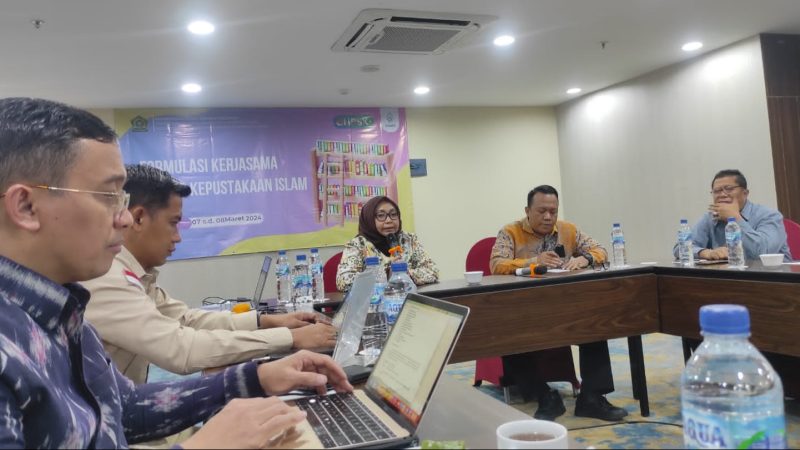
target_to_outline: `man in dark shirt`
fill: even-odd
[[[281,361],[259,365],[253,362],[231,367],[214,376],[186,381],[135,386],[116,370],[92,327],[82,319],[90,293],[75,283],[107,273],[115,254],[121,250],[123,230],[133,222],[127,207],[129,196],[122,188],[127,177],[114,132],[97,117],[85,111],[40,99],[0,98],[0,448],[47,447],[72,448],[116,448],[169,435],[216,415],[197,433],[183,444],[187,447],[263,447],[287,429],[305,418],[305,414],[275,398],[234,399],[282,394],[301,385],[322,390],[328,382],[338,390],[351,390],[343,371],[328,357],[303,351]]]

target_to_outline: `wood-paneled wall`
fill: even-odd
[[[796,222],[800,222],[800,35],[761,34],[762,54],[766,89],[778,207],[784,216]]]

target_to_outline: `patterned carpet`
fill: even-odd
[[[609,341],[616,391],[607,397],[613,404],[625,408],[629,413],[624,423],[608,426],[609,422],[593,419],[575,417],[572,413],[575,404],[570,383],[550,383],[551,387],[558,389],[564,400],[568,412],[555,420],[571,430],[570,435],[583,445],[599,448],[683,448],[682,428],[676,425],[682,425],[680,413],[680,377],[683,366],[682,346],[679,338],[661,334],[652,334],[643,337],[647,383],[651,415],[645,418],[640,415],[638,402],[632,398],[632,393],[627,344],[625,338]],[[789,448],[800,448],[800,401],[790,400],[786,402],[787,416],[787,431]],[[447,373],[472,385],[474,372],[474,362],[448,365]],[[521,398],[515,395],[512,388],[512,406],[524,412],[532,415],[538,405],[534,402],[523,403]],[[483,383],[478,389],[503,402],[503,390],[489,383]],[[577,347],[572,347],[575,367],[579,367]],[[651,423],[633,423],[644,421]]]

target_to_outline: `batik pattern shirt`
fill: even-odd
[[[365,262],[366,257],[375,256],[379,257],[381,267],[388,272],[392,261],[390,257],[385,255],[363,236],[359,235],[346,244],[342,254],[342,258],[337,270],[336,283],[339,290],[343,292],[349,290],[357,274],[366,269]],[[402,255],[402,260],[407,262],[409,275],[416,285],[421,285],[438,282],[439,272],[435,264],[423,247],[416,235],[412,233],[401,232],[397,234],[399,243],[403,250]]]
[[[119,373],[105,352],[96,331],[82,319],[90,293],[78,284],[60,285],[8,259],[0,257],[0,448],[124,448],[129,444],[168,436],[207,419],[232,398],[264,395],[257,376],[255,363],[242,364],[210,377],[137,386]]]
[[[557,221],[553,231],[545,236],[538,235],[531,229],[527,217],[506,226],[499,232],[490,256],[490,266],[493,274],[513,274],[515,269],[524,267],[537,262],[538,255],[544,252],[553,251],[559,243],[564,246],[566,256],[577,257],[581,256],[590,257],[594,263],[604,263],[607,259],[607,252],[600,244],[585,233],[581,232],[573,223],[562,221]]]

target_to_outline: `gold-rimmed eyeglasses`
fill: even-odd
[[[128,208],[130,201],[130,194],[124,190],[119,192],[109,192],[85,190],[80,189],[56,187],[45,185],[31,185],[30,187],[52,191],[57,191],[77,193],[82,193],[96,195],[103,197],[111,208],[114,214],[114,219],[119,220],[124,212]],[[6,193],[0,194],[0,198],[4,197]]]
[[[725,186],[711,190],[710,193],[715,196],[717,196],[723,193],[723,192],[728,195],[732,194],[735,190],[736,189],[742,187],[738,185],[727,185],[729,186]]]

